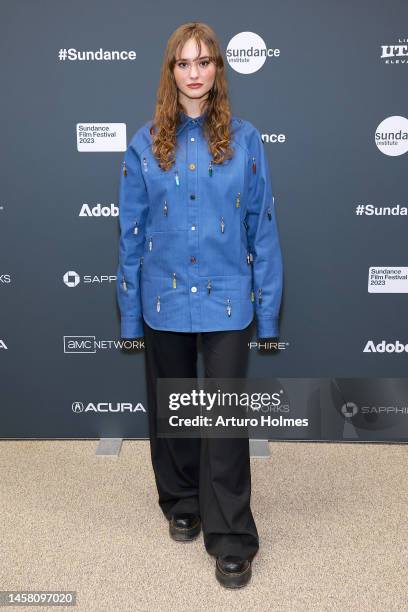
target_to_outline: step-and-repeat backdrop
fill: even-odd
[[[101,437],[148,438],[148,428],[143,345],[128,351],[120,338],[120,321],[115,292],[119,234],[118,191],[123,154],[134,132],[152,117],[166,40],[178,25],[193,20],[207,22],[216,31],[223,49],[233,114],[251,121],[261,132],[269,159],[283,255],[285,280],[278,354],[259,353],[254,330],[248,377],[271,380],[282,398],[272,406],[276,427],[268,430],[269,438],[291,439],[401,441],[408,440],[408,323],[407,173],[408,151],[408,4],[403,1],[360,0],[352,4],[330,0],[272,2],[209,2],[189,7],[183,2],[94,1],[84,2],[6,0],[0,8],[1,81],[0,290],[0,438],[86,438]],[[203,368],[199,341],[199,375]]]

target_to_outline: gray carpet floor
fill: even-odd
[[[194,542],[176,543],[168,536],[168,524],[158,505],[148,441],[125,441],[117,459],[95,455],[97,441],[0,441],[1,502],[0,590],[77,590],[76,608],[13,607],[9,610],[77,610],[89,612],[160,611],[321,611],[377,611],[408,610],[407,445],[270,442],[271,458],[251,458],[252,482],[252,509],[260,537],[260,549],[253,562],[253,578],[245,588],[230,591],[217,583],[214,573],[215,559],[206,552],[201,535]]]

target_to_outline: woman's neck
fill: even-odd
[[[179,95],[179,101],[183,108],[185,108],[183,112],[187,115],[192,118],[196,118],[201,116],[205,112],[206,106],[206,98],[194,100],[183,95]]]

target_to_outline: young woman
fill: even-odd
[[[245,377],[254,315],[259,341],[276,340],[278,336],[278,319],[282,289],[282,263],[268,163],[260,133],[250,122],[231,115],[223,57],[213,29],[202,23],[189,23],[179,27],[168,40],[162,67],[154,119],[142,126],[133,136],[124,157],[121,176],[119,214],[121,233],[119,256],[117,294],[121,315],[121,338],[144,338],[151,455],[161,510],[169,521],[170,535],[176,540],[192,540],[202,529],[206,551],[216,557],[216,577],[223,586],[235,588],[247,584],[251,576],[251,563],[259,547],[259,538],[250,506],[251,480],[248,438],[157,438],[157,378],[196,378],[197,336],[201,335],[205,377],[224,378]]]

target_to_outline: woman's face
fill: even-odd
[[[208,60],[209,50],[205,43],[201,40],[201,54],[199,58],[197,57],[198,49],[194,39],[189,39],[176,57],[176,62],[174,68],[174,75],[177,87],[182,94],[191,99],[196,99],[207,98],[209,91],[214,83],[216,72],[216,65]]]

